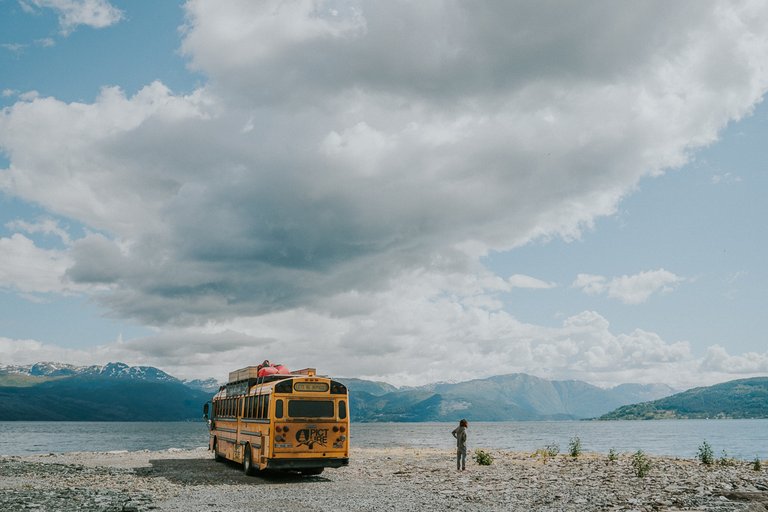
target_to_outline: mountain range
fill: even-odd
[[[534,420],[565,420],[594,418],[629,419],[664,417],[768,417],[768,378],[739,380],[675,394],[675,390],[663,384],[624,384],[607,389],[576,380],[548,380],[525,374],[510,374],[456,383],[437,383],[424,386],[398,388],[387,383],[351,378],[338,378],[350,391],[350,417],[357,422],[391,421],[396,422],[453,421],[463,417],[477,421]],[[22,366],[0,366],[0,420],[145,421],[200,420],[202,406],[220,388],[216,380],[180,380],[157,368],[113,363],[102,366],[78,366],[48,362]]]
[[[199,380],[180,380],[157,368],[146,366],[131,366],[118,362],[109,363],[105,365],[77,366],[65,363],[45,362],[40,362],[28,365],[12,365],[0,367],[0,385],[13,382],[17,385],[30,385],[57,378],[76,377],[81,378],[92,377],[126,379],[139,380],[153,382],[163,382],[183,384],[191,388],[213,393],[219,389],[219,384],[215,379]]]
[[[581,381],[552,381],[525,374],[510,374],[456,383],[441,383],[418,387],[397,389],[387,384],[353,379],[338,379],[349,387],[351,416],[356,421],[454,421],[462,417],[472,418],[477,421],[533,420],[567,420],[592,418],[606,413],[620,406],[667,396],[674,393],[674,389],[662,384],[643,385],[639,384],[624,384],[607,390]]]
[[[0,367],[0,420],[81,421],[172,421],[200,419],[203,402],[210,400],[211,392],[195,387],[198,383],[185,383],[154,367],[130,367],[122,363],[113,363],[103,366],[79,367],[54,363],[39,363],[29,366],[12,366]]]

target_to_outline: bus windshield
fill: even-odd
[[[330,400],[289,400],[288,405],[288,416],[296,418],[332,418],[334,415],[334,402]]]

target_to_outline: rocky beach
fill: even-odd
[[[236,464],[217,463],[206,449],[94,453],[87,452],[0,457],[0,511],[32,510],[64,512],[215,511],[289,510],[320,511],[438,511],[531,510],[535,511],[650,510],[744,511],[761,512],[768,510],[768,471],[755,471],[752,462],[736,461],[731,465],[704,466],[698,460],[650,457],[651,466],[646,477],[637,477],[630,454],[621,454],[613,462],[606,455],[586,453],[576,458],[561,454],[553,457],[522,452],[491,452],[493,463],[484,467],[473,462],[462,473],[455,470],[453,452],[441,450],[395,448],[352,450],[350,466],[311,477],[282,473],[267,473],[252,477],[245,476]]]

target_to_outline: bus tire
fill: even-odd
[[[243,461],[243,470],[246,475],[250,476],[256,473],[253,466],[252,455],[252,450],[250,444],[245,444],[245,451]]]
[[[222,462],[224,459],[224,457],[218,453],[218,443],[216,438],[214,438],[213,444],[214,460],[217,462]]]
[[[323,467],[318,467],[320,468],[309,468],[300,470],[300,473],[304,476],[313,476],[318,475],[322,473],[324,469]]]

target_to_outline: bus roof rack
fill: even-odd
[[[312,376],[316,376],[316,369],[314,368],[306,368],[302,369],[291,372],[293,374]]]

